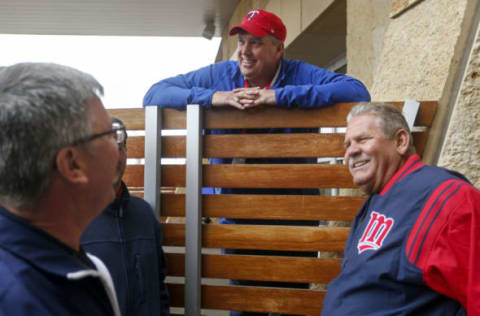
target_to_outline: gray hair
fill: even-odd
[[[409,154],[415,153],[415,148],[413,142],[413,137],[405,118],[400,110],[395,106],[391,104],[379,102],[361,102],[353,107],[347,116],[347,123],[355,116],[370,114],[375,116],[378,118],[377,125],[380,130],[387,139],[392,139],[398,130],[403,129],[407,131],[410,135],[409,150]]]
[[[50,173],[55,167],[56,155],[60,149],[91,133],[92,127],[90,123],[87,107],[88,102],[103,95],[103,87],[90,75],[69,67],[48,63],[20,63],[0,70],[0,203],[16,208],[30,208],[50,189]]]

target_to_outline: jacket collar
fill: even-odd
[[[286,62],[285,58],[282,57],[280,63],[279,68],[280,66],[280,70],[274,81],[272,86],[270,88],[272,89],[277,88],[284,79],[286,75]],[[236,63],[236,68],[232,76],[232,81],[235,82],[240,81],[240,87],[244,87],[245,83],[245,80],[242,74],[241,74],[238,61]]]
[[[393,176],[388,182],[382,190],[381,189],[380,195],[382,195],[386,194],[395,183],[401,180],[409,174],[410,174],[419,168],[424,166],[418,154],[415,154],[410,156],[407,160],[402,166]]]
[[[130,200],[130,194],[126,185],[122,180],[121,183],[121,195],[116,197],[114,201],[107,207],[106,212],[111,215],[120,217],[125,215],[124,214],[120,214],[127,210],[127,205]]]
[[[87,263],[85,252],[82,249],[79,253],[54,237],[39,229],[20,217],[13,214],[0,206],[0,247],[20,258],[28,262],[29,264],[49,273],[57,276],[66,277],[68,273],[84,270],[91,270]]]

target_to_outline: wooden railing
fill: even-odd
[[[213,222],[201,225],[201,247],[212,249],[206,254],[199,255],[202,279],[225,280],[201,285],[201,309],[235,310],[310,315],[320,315],[325,290],[237,286],[227,285],[229,279],[327,284],[339,273],[341,259],[324,256],[317,258],[234,255],[220,254],[219,248],[327,252],[342,252],[350,228],[325,225],[316,227],[306,226],[220,225],[215,219],[219,217],[260,219],[337,221],[351,222],[365,197],[347,194],[341,190],[341,196],[331,196],[329,189],[347,189],[354,187],[347,168],[341,164],[237,164],[209,165],[206,158],[343,158],[343,133],[260,134],[205,135],[201,138],[203,159],[201,184],[206,187],[243,188],[322,188],[323,195],[199,195],[201,213],[197,216],[213,218]],[[203,111],[203,119],[200,123],[203,129],[294,128],[341,128],[346,126],[346,115],[355,103],[342,103],[326,108],[306,110],[265,107],[242,111],[231,108],[220,108]],[[183,222],[186,212],[186,196],[182,193],[186,184],[186,165],[167,165],[161,164],[161,196],[158,208],[162,219],[176,217],[176,221],[164,223],[164,244],[167,250],[168,275],[172,277],[185,277],[185,255],[177,250],[169,252],[170,247],[184,247],[187,226]],[[436,109],[437,102],[421,102],[413,134],[418,154],[423,153]],[[161,146],[162,158],[186,158],[186,136],[162,136],[158,142]],[[124,121],[128,130],[143,130],[145,126],[144,109],[117,109],[108,112]],[[186,112],[166,109],[161,111],[161,130],[186,129]],[[145,170],[142,164],[128,166],[123,180],[141,197]],[[143,135],[128,138],[128,158],[145,158]],[[184,307],[186,303],[184,285],[171,283],[169,287],[172,307]],[[390,102],[402,108],[404,102]]]

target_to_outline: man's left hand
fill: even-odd
[[[237,98],[239,103],[243,104],[245,109],[267,104],[268,105],[276,105],[275,90],[263,89],[256,87],[253,88],[240,88],[233,90],[234,94]]]

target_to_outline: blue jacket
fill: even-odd
[[[312,65],[302,61],[282,59],[280,73],[271,88],[275,90],[277,105],[288,108],[297,107],[306,109],[327,106],[341,102],[349,102],[370,101],[370,95],[361,82],[349,76],[332,72]],[[238,61],[225,61],[213,64],[192,72],[163,80],[153,85],[145,96],[143,102],[144,106],[153,105],[181,110],[185,110],[187,104],[197,104],[210,109],[212,96],[217,91],[230,91],[236,88],[244,87],[244,79],[239,69]],[[318,194],[318,189],[281,189],[215,188],[215,193],[220,194],[290,194],[313,195]],[[255,224],[317,225],[318,221],[290,221],[268,220],[228,219],[221,218],[220,223]],[[246,159],[245,163],[249,164],[274,163],[317,163],[315,158],[278,158],[276,159]],[[271,128],[269,129],[248,129],[246,133],[317,133],[319,128]],[[240,133],[241,130],[222,130],[208,130],[207,133],[216,134],[231,134]],[[212,158],[210,164],[232,164],[232,159],[226,158]],[[212,188],[204,188],[204,193],[212,192]]]
[[[329,284],[323,307],[322,316],[363,315],[379,316],[394,315],[466,315],[466,307],[469,315],[480,315],[478,276],[480,272],[478,265],[480,257],[479,237],[480,193],[461,175],[442,168],[424,165],[418,155],[413,155],[392,178],[381,192],[370,196],[356,216],[347,242],[339,276]]]
[[[162,227],[155,217],[151,208],[145,200],[130,195],[127,188],[122,181],[122,194],[90,224],[81,237],[81,244],[87,251],[101,258],[108,268],[112,276],[123,316],[169,315],[169,296],[164,281],[166,274],[166,267],[164,253],[162,249]]]
[[[282,59],[282,63],[279,75],[271,88],[275,90],[275,94],[278,106],[286,107],[311,108],[326,106],[341,102],[370,101],[370,95],[361,82],[349,76],[332,72],[301,61],[295,60]],[[212,95],[217,91],[230,91],[236,88],[244,87],[244,79],[239,69],[238,62],[234,61],[223,61],[205,67],[195,71],[162,80],[151,87],[145,96],[143,102],[143,106],[154,105],[184,110],[187,104],[198,104],[205,107],[211,107]]]
[[[82,250],[78,252],[20,218],[0,207],[0,315],[35,316],[69,315],[74,316],[82,315],[97,316],[114,315],[113,306],[109,298],[108,290],[103,286],[99,272],[95,269],[95,265]],[[112,287],[110,293],[114,293]]]

